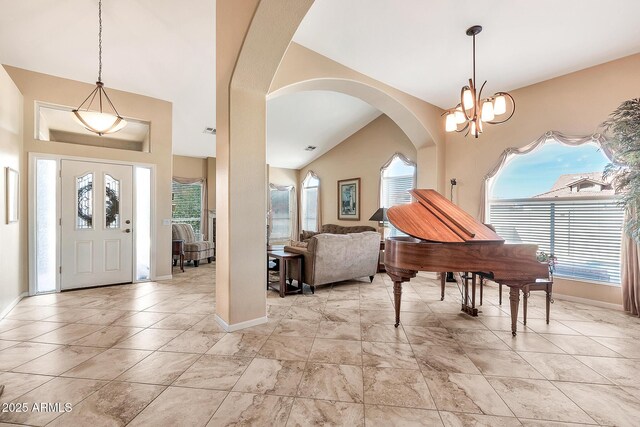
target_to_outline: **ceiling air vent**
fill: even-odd
[[[216,135],[216,129],[212,127],[206,127],[203,132],[203,133],[208,134]]]
[[[314,146],[308,145],[310,146],[305,147],[305,151],[313,151],[318,147]]]

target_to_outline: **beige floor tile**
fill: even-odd
[[[399,327],[397,328],[392,325],[376,324],[361,324],[361,335],[363,341],[376,342],[390,342],[407,343],[409,342],[405,333],[405,329]]]
[[[48,317],[64,312],[68,308],[64,307],[43,306],[37,307],[22,307],[18,306],[11,311],[6,317],[9,319],[20,320],[35,321],[42,320]]]
[[[52,344],[24,342],[0,351],[0,370],[10,370],[59,348],[61,346]]]
[[[597,338],[593,339],[589,337],[576,335],[566,335],[544,334],[543,337],[557,346],[567,353],[575,355],[595,356],[618,357],[621,355],[597,341],[601,339],[608,340],[613,338]],[[640,344],[638,348],[640,352]]]
[[[13,423],[39,426],[43,426],[58,417],[63,413],[73,409],[78,403],[107,384],[107,382],[103,381],[67,378],[55,378],[50,381],[23,395],[13,402],[27,403],[27,412],[5,412],[0,414],[0,420]],[[51,404],[56,405],[55,409],[41,408],[42,404]],[[34,404],[36,408],[40,408],[40,410],[34,410]]]
[[[545,319],[529,319],[526,326],[534,332],[542,334],[570,335],[578,335],[578,332],[570,328],[559,321],[551,319],[548,325]],[[551,315],[553,318],[553,307],[551,311]]]
[[[157,322],[150,326],[152,328],[166,329],[181,330],[186,330],[199,322],[204,319],[205,315],[195,314],[178,314],[172,314]]]
[[[615,357],[619,355],[629,358],[637,358],[640,353],[640,340],[633,338],[617,338],[599,337],[595,337],[592,339],[612,350],[616,354],[586,354],[584,355],[599,356],[604,356]]]
[[[84,324],[70,324],[54,330],[30,339],[30,341],[36,342],[56,344],[69,344],[103,328],[104,326],[100,325]]]
[[[311,399],[296,398],[287,422],[287,427],[298,427],[316,425],[354,427],[364,427],[364,405],[355,403],[335,402]]]
[[[74,342],[73,345],[99,347],[103,347],[107,348],[111,347],[130,336],[135,334],[143,330],[142,328],[117,326],[108,326],[102,329],[101,329]]]
[[[3,333],[10,330],[33,323],[32,321],[27,321],[19,320],[4,318],[5,319],[0,319],[0,333]]]
[[[137,312],[128,316],[122,317],[115,321],[113,325],[145,328],[151,326],[170,315],[166,313],[142,312]]]
[[[580,361],[616,384],[623,386],[636,387],[640,387],[640,378],[635,374],[640,371],[640,359],[632,359],[614,358],[602,357],[580,356],[574,356]]]
[[[233,388],[233,391],[263,394],[270,394],[296,396],[296,392],[304,371],[305,366],[305,362],[284,360],[254,358],[244,372]]]
[[[20,373],[7,372],[3,373],[0,373],[0,384],[5,386],[2,396],[0,398],[0,402],[9,402],[28,392],[53,379],[54,377],[49,376],[26,374]]]
[[[214,316],[206,316],[204,319],[192,326],[189,330],[193,331],[210,332],[214,332],[216,333],[221,332],[225,332],[224,330],[217,321]]]
[[[322,320],[323,316],[322,311],[320,307],[300,306],[291,306],[283,318],[290,319],[304,320],[318,322]]]
[[[192,426],[204,426],[209,420],[227,395],[227,392],[212,390],[170,387],[164,391],[148,406],[129,423],[128,427],[152,426],[157,427]]]
[[[292,337],[286,336],[274,335],[269,337],[260,350],[258,354],[260,357],[284,360],[295,360],[306,361],[309,355],[313,342],[313,338],[303,337]]]
[[[395,325],[395,312],[391,308],[388,310],[360,310],[360,322],[363,324],[380,324]]]
[[[12,341],[0,340],[0,350],[3,350],[7,348],[12,347],[20,343],[19,341]]]
[[[363,375],[362,370],[359,366],[308,363],[306,368],[302,380],[298,389],[298,396],[317,399],[334,400],[359,403],[363,403]]]
[[[165,389],[161,386],[121,382],[112,382],[90,396],[74,407],[72,411],[64,414],[57,418],[49,425],[53,427],[81,426],[123,426],[128,423]]]
[[[437,411],[423,409],[365,404],[365,418],[367,427],[396,427],[413,426],[418,427],[422,426],[427,427],[435,427],[443,425],[440,417]]]
[[[315,337],[319,324],[316,322],[312,322],[303,320],[287,319],[282,319],[273,332],[274,335],[307,337]]]
[[[568,383],[554,383],[560,390],[579,406],[596,421],[603,425],[628,426],[637,426],[640,418],[640,400],[639,400],[618,387],[606,385],[580,384]]]
[[[181,375],[172,385],[179,386],[223,390],[231,390],[251,362],[251,359],[247,358],[226,357],[222,356],[203,355]]]
[[[519,355],[524,359],[535,369],[543,375],[546,379],[554,381],[565,381],[589,383],[611,384],[611,382],[570,355],[543,353],[519,352]]]
[[[140,350],[117,349],[111,348],[62,374],[62,376],[69,377],[108,380],[114,379],[130,368],[141,360],[148,356],[152,352]]]
[[[101,312],[95,315],[84,318],[77,321],[79,323],[85,324],[106,325],[112,325],[120,319],[124,317],[128,317],[131,313],[130,311],[110,310],[102,310]]]
[[[67,325],[66,323],[61,323],[41,321],[37,321],[35,322],[31,322],[21,326],[9,330],[0,334],[0,340],[11,340],[26,341]],[[9,321],[12,319],[4,319]]]
[[[543,420],[585,423],[595,423],[592,419],[581,409],[561,392],[550,381],[516,378],[488,378],[489,382],[517,417]]]
[[[360,324],[347,322],[343,322],[321,321],[316,336],[318,338],[352,340],[361,340]]]
[[[360,323],[360,310],[356,309],[345,309],[325,308],[323,311],[323,320],[329,321],[342,322],[347,322]]]
[[[294,398],[290,397],[231,392],[223,402],[207,425],[208,427],[245,426],[284,426],[290,413]]]
[[[513,416],[513,414],[487,381],[482,375],[477,375],[454,373],[425,372],[424,377],[438,409],[447,411],[484,414],[502,416]]]
[[[46,318],[44,320],[48,322],[56,322],[73,323],[78,321],[100,313],[102,310],[96,309],[70,308],[69,309]]]
[[[441,411],[440,414],[445,427],[464,427],[468,426],[481,427],[514,427],[521,426],[520,421],[514,417],[502,417],[485,415],[458,413],[454,413]]]
[[[540,373],[531,366],[514,351],[489,350],[481,349],[467,351],[468,356],[478,368],[482,374],[490,376],[502,376],[520,378],[540,379],[544,378]]]
[[[532,352],[557,353],[565,353],[562,349],[540,335],[533,332],[528,332],[518,331],[517,336],[513,337],[510,331],[508,332],[495,332],[512,350]]]
[[[106,349],[102,348],[75,346],[64,346],[13,369],[13,371],[18,372],[46,375],[59,375],[103,352]]]
[[[436,407],[423,376],[419,370],[411,370],[388,368],[384,368],[364,367],[364,399],[367,404],[401,406],[428,409],[436,409]]]
[[[327,339],[315,338],[309,357],[309,362],[324,363],[345,364],[362,366],[362,345],[360,341],[345,340]]]
[[[462,349],[458,346],[445,346],[416,344],[412,344],[414,354],[422,371],[450,372],[454,372],[474,374],[479,374],[480,372],[476,366]]]
[[[268,336],[252,334],[238,333],[230,333],[232,334],[227,334],[216,343],[207,353],[208,354],[223,356],[250,357],[255,356],[266,341]]]
[[[440,320],[442,327],[452,330],[456,329],[471,330],[485,330],[489,329],[485,322],[490,323],[498,320],[499,322],[501,318],[489,317],[473,317],[461,312],[458,310],[456,314],[438,314],[437,318]],[[423,326],[429,326],[428,324]]]
[[[424,344],[442,346],[458,346],[458,343],[451,332],[445,328],[413,326],[404,326],[404,331],[408,337],[408,341],[412,344]]]
[[[199,355],[187,353],[176,353],[154,352],[119,376],[116,380],[134,382],[163,385],[170,385],[188,368],[198,359]]]
[[[183,332],[182,330],[150,329],[145,329],[126,339],[121,341],[114,346],[117,348],[122,348],[144,350],[157,350],[169,342]]]
[[[460,346],[465,349],[470,348],[472,352],[478,349],[505,350],[511,349],[493,332],[488,330],[463,330],[459,329],[450,331]]]
[[[430,327],[441,327],[443,326],[440,319],[437,315],[430,312],[403,312],[400,319],[402,325]]]
[[[206,352],[217,342],[224,337],[225,333],[212,333],[196,331],[185,331],[179,335],[164,346],[160,348],[161,351],[165,351],[191,353],[195,353],[202,354]]]
[[[414,356],[412,348],[409,344],[396,343],[362,342],[362,358],[364,366],[385,367],[407,369],[419,369],[418,364]]]

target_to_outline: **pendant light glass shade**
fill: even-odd
[[[462,107],[457,107],[455,111],[454,110],[456,120],[456,124],[461,124],[465,123],[467,119],[466,118],[462,110]]]
[[[457,126],[456,119],[456,115],[453,113],[451,113],[446,116],[446,120],[445,127],[446,132],[452,132],[456,130]]]
[[[506,113],[506,99],[504,95],[500,95],[495,98],[493,109],[495,115],[501,115]]]
[[[464,107],[466,110],[470,110],[474,108],[474,98],[472,93],[470,89],[465,89],[463,93],[463,103]]]
[[[483,102],[482,107],[481,120],[485,122],[493,120],[495,117],[494,112],[494,108],[492,102],[489,100],[487,100]]]
[[[114,133],[124,128],[127,124],[126,120],[119,116],[102,112],[73,110],[74,117],[78,123],[90,131],[101,135]]]

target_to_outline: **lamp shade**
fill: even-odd
[[[383,222],[388,221],[387,214],[387,208],[379,208],[371,217],[369,220],[372,221]]]

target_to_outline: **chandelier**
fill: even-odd
[[[102,0],[100,0],[98,6],[99,31],[98,44],[99,62],[98,79],[96,83],[96,87],[76,109],[72,110],[73,116],[78,122],[88,130],[101,136],[105,134],[109,134],[114,133],[124,128],[127,124],[126,120],[119,114],[106,92],[102,79]],[[97,111],[90,109],[95,100],[97,102],[99,110]],[[114,113],[105,112],[103,108],[108,106]]]
[[[473,77],[469,80],[469,84],[462,87],[459,104],[454,108],[447,110],[442,114],[446,116],[445,125],[446,132],[466,132],[465,136],[470,134],[477,139],[482,132],[484,124],[500,124],[509,120],[515,112],[515,102],[512,96],[506,92],[498,92],[487,98],[482,99],[482,92],[487,82],[485,80],[478,92],[476,82],[476,36],[483,30],[479,24],[466,29],[466,34],[473,37]]]

